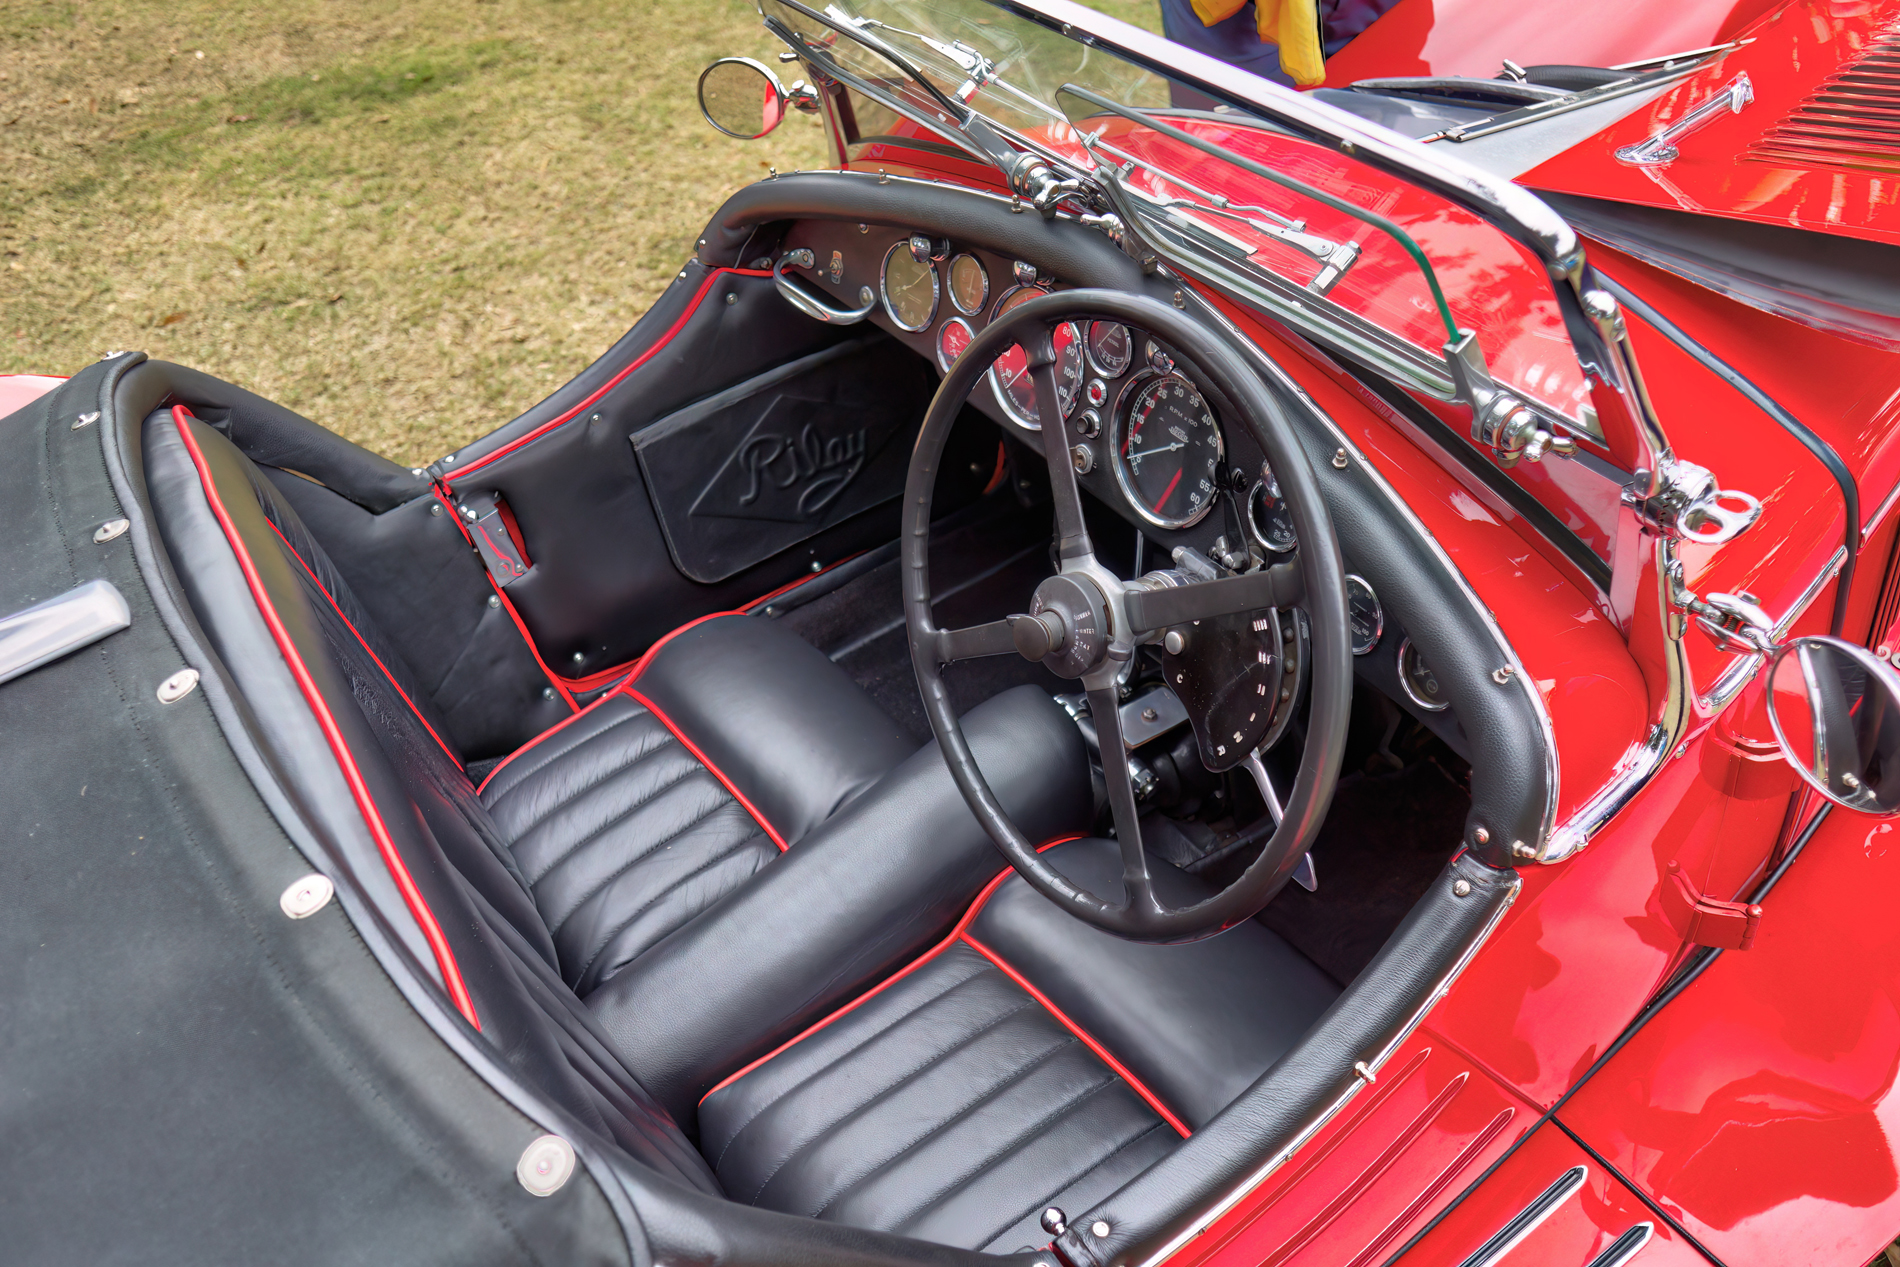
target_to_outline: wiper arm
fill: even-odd
[[[958,66],[966,79],[952,95],[967,104],[981,89],[992,87],[1001,90],[1036,111],[1056,121],[1066,122],[1065,117],[1047,103],[1002,78],[1004,66],[960,39],[945,43],[922,33],[905,30],[878,19],[863,16],[855,21],[860,27],[873,27],[915,40]]]

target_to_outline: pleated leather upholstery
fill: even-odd
[[[522,871],[555,943],[563,977],[583,996],[673,930],[700,913],[780,854],[777,846],[748,811],[649,709],[626,694],[615,694],[500,769],[481,795]]]
[[[699,1108],[701,1149],[732,1198],[763,1207],[971,1248],[1006,1252],[1048,1242],[1036,1216],[1051,1202],[1071,1210],[1087,1209],[1180,1142],[1174,1130],[1083,1042],[981,954],[955,942],[904,977],[740,1079],[711,1093]]]

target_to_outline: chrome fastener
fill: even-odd
[[[1332,457],[1331,464],[1335,469],[1346,470],[1349,464],[1347,452],[1344,448],[1338,448]]]
[[[99,420],[101,413],[96,411],[81,413],[71,425],[71,430],[79,430]]]
[[[184,668],[164,679],[157,688],[156,695],[159,702],[166,704],[175,703],[189,695],[199,682],[200,676],[196,669]]]
[[[1469,895],[1472,890],[1470,883],[1466,880],[1460,879],[1455,882],[1452,889],[1454,896],[1461,898]]]
[[[124,534],[129,526],[129,520],[122,518],[107,521],[96,530],[92,537],[93,543],[102,544],[108,542]]]
[[[1514,666],[1507,665],[1494,670],[1491,675],[1494,682],[1500,685],[1507,684],[1515,673]]]
[[[516,1177],[526,1191],[537,1197],[550,1196],[564,1186],[574,1171],[576,1159],[572,1145],[560,1136],[549,1134],[539,1137],[530,1143],[521,1155],[516,1167]]]
[[[499,596],[491,594],[486,601],[487,606],[491,609],[497,609],[502,605]]]
[[[1100,1240],[1108,1237],[1112,1229],[1109,1223],[1101,1219],[1092,1224],[1090,1230],[1092,1235]]]
[[[1039,1223],[1043,1230],[1054,1236],[1061,1236],[1067,1229],[1066,1214],[1061,1208],[1052,1206],[1043,1210],[1039,1218]]]
[[[1354,1075],[1368,1085],[1376,1083],[1376,1075],[1365,1061],[1354,1062],[1353,1069]]]
[[[328,904],[334,895],[334,884],[328,877],[318,873],[311,873],[300,878],[284,890],[279,899],[279,904],[285,915],[294,920],[302,920],[315,914]]]

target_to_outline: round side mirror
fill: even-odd
[[[1868,650],[1832,637],[1805,637],[1781,647],[1770,662],[1767,685],[1770,720],[1784,756],[1806,782],[1836,804],[1880,816],[1900,812],[1900,673]]]
[[[763,64],[748,58],[722,58],[708,66],[698,80],[698,97],[703,116],[716,129],[730,136],[745,140],[759,139],[772,131],[783,120],[787,95],[776,75]]]

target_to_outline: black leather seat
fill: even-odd
[[[1211,1119],[1317,1018],[1337,992],[1315,967],[1254,922],[1184,948],[1126,944],[1067,918],[1011,877],[955,790],[933,745],[916,752],[829,663],[766,620],[729,615],[684,629],[649,657],[628,685],[510,758],[477,794],[408,683],[400,660],[271,483],[213,427],[159,412],[145,424],[145,477],[168,555],[204,631],[305,829],[323,836],[381,918],[497,1054],[577,1123],[684,1187],[772,1209],[974,1247],[1013,1248],[1045,1242],[1034,1216],[1047,1203],[1085,1209]],[[1075,727],[1045,694],[1025,686],[972,709],[963,726],[997,796],[1025,831],[1048,839],[1085,828],[1092,811],[1086,755]],[[1052,855],[1066,874],[1107,897],[1119,884],[1114,845],[1076,839]],[[1200,881],[1157,864],[1164,899],[1191,901]]]

